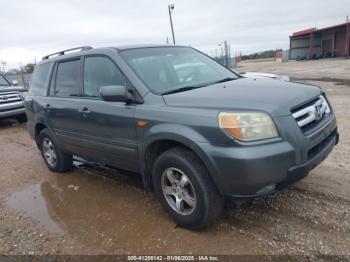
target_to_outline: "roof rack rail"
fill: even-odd
[[[56,56],[54,55],[60,56],[66,54],[66,52],[68,52],[78,50],[80,51],[89,50],[93,48],[90,46],[80,46],[82,47],[78,47],[69,49],[54,53],[44,56],[42,59],[43,60],[49,59],[52,56]]]

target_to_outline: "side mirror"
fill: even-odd
[[[13,86],[18,86],[18,81],[16,80],[14,80],[11,82]]]
[[[112,102],[128,102],[131,100],[131,96],[126,87],[125,86],[111,85],[109,86],[104,86],[100,88],[100,95],[102,99],[102,100]]]

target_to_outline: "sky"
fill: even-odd
[[[7,61],[6,69],[19,67],[20,63],[24,64],[41,60],[43,55],[78,46],[89,45],[94,47],[115,46],[129,44],[165,44],[167,37],[172,41],[168,10],[168,4],[174,3],[173,19],[176,43],[182,45],[189,45],[207,53],[215,53],[216,48],[220,54],[219,44],[226,40],[230,43],[232,55],[238,52],[245,54],[279,48],[288,49],[289,43],[289,35],[296,31],[314,27],[322,27],[345,22],[347,14],[350,14],[350,0],[263,0],[246,0],[242,1],[234,0],[123,0],[61,0],[57,1],[49,0],[0,0],[0,61]]]

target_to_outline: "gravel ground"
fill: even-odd
[[[76,162],[74,170],[65,174],[54,174],[47,170],[36,147],[25,130],[25,125],[12,121],[0,121],[0,254],[192,254],[229,254],[330,255],[350,255],[350,123],[348,119],[348,106],[350,102],[350,87],[327,81],[307,81],[321,86],[328,94],[336,113],[341,137],[340,143],[323,163],[311,172],[306,178],[283,191],[268,197],[260,198],[238,207],[228,202],[223,217],[211,227],[201,232],[194,232],[178,228],[164,212],[152,193],[143,191],[141,180],[137,175],[108,169],[92,164]],[[274,73],[278,73],[278,69],[274,69]]]

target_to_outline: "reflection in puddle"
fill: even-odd
[[[48,209],[47,204],[41,192],[41,184],[39,183],[31,186],[10,196],[7,200],[7,204],[10,208],[18,210],[26,215],[29,215],[42,224],[49,230],[53,232],[61,232],[61,231],[57,223],[50,217]]]

